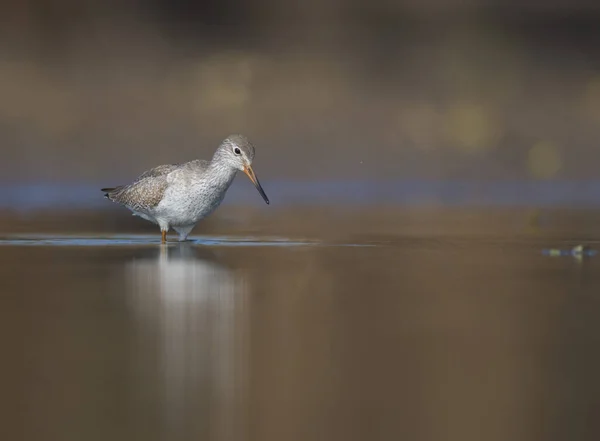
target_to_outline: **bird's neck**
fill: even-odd
[[[219,187],[228,187],[230,186],[238,171],[238,170],[220,161],[213,159],[210,163],[206,175],[208,179],[214,186]]]

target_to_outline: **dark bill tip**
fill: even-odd
[[[257,180],[255,185],[258,191],[264,200],[267,205],[271,204],[270,203],[270,202],[262,187],[258,181],[259,180]]]
[[[271,204],[260,183],[253,170],[249,165],[248,167],[244,168],[244,171],[256,188],[264,200],[267,205]]]

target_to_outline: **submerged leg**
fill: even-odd
[[[173,228],[178,234],[179,235],[178,240],[181,242],[186,241],[189,234],[194,227],[194,225],[190,225],[186,226],[182,226],[174,227]]]

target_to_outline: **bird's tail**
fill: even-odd
[[[115,192],[115,191],[119,189],[119,187],[114,187],[116,188],[102,188],[101,191],[105,193],[104,196],[106,198],[110,200],[112,200],[112,197]]]

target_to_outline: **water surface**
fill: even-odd
[[[191,242],[161,246],[153,235],[7,235],[0,239],[0,332],[4,354],[0,380],[4,439],[25,440],[344,440],[386,439],[437,440],[596,440],[600,434],[596,418],[600,402],[600,320],[600,259],[548,258],[540,252],[545,246],[572,246],[570,236],[550,241],[539,236],[501,237],[489,235],[396,235],[377,242],[305,240],[265,235],[195,236]]]

